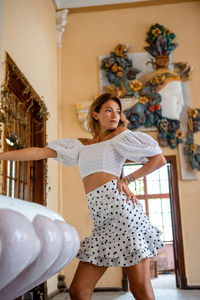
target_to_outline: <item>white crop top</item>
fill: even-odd
[[[86,145],[82,144],[78,139],[66,138],[50,142],[47,147],[57,151],[57,156],[55,159],[67,166],[71,166],[78,165],[81,176],[83,178],[95,172],[104,172],[113,174],[119,177],[121,173],[121,169],[124,163],[127,159],[136,162],[144,162],[148,161],[145,157],[150,157],[162,153],[162,152],[157,142],[150,136],[142,132],[136,131],[131,131],[127,129],[123,131],[111,139],[103,141],[98,143]]]

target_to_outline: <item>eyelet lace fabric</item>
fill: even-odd
[[[67,166],[71,166],[78,165],[81,176],[83,178],[95,172],[106,172],[115,175],[119,177],[124,163],[127,159],[136,162],[147,162],[146,157],[162,153],[162,152],[157,142],[150,136],[144,133],[137,131],[133,132],[129,130],[125,130],[113,138],[96,144],[84,145],[77,139],[64,138],[64,139],[54,141],[49,143],[48,147],[56,151],[57,155],[56,160]]]

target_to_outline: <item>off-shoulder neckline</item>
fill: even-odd
[[[86,144],[83,144],[77,137],[77,140],[81,145],[85,147],[85,146],[89,146],[101,144],[115,139],[120,136],[125,132],[130,131],[127,129],[125,130],[123,130],[123,131],[116,135],[112,138],[108,139],[104,141],[99,142],[85,145]]]

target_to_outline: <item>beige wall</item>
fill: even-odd
[[[98,55],[107,54],[120,42],[130,45],[130,52],[142,52],[145,45],[146,32],[153,23],[158,22],[164,25],[176,34],[179,46],[175,51],[173,55],[175,61],[189,61],[194,67],[192,79],[190,83],[191,107],[199,107],[199,88],[200,66],[199,52],[200,46],[199,34],[200,22],[200,2],[185,3],[142,7],[103,11],[93,11],[85,13],[79,13],[69,14],[67,18],[67,27],[63,37],[62,60],[62,91],[61,118],[63,137],[81,137],[88,136],[81,128],[78,123],[76,114],[75,105],[76,101],[85,101],[92,100],[99,91]],[[180,178],[180,168],[178,164],[179,188],[184,246],[186,269],[186,273],[189,285],[200,285],[200,262],[199,258],[200,248],[198,226],[199,228],[199,212],[200,208],[199,193],[200,175],[198,181],[182,181]],[[62,167],[63,186],[61,198],[63,210],[63,215],[69,224],[73,224],[80,234],[81,239],[90,233],[92,224],[90,220],[83,188],[80,176],[77,168],[70,168]],[[114,269],[106,273],[99,284],[101,286],[121,286],[121,270]],[[78,261],[75,259],[70,265],[65,268],[64,272],[69,286]],[[165,155],[176,155],[179,163],[178,150],[163,149]],[[200,139],[196,136],[199,145]]]
[[[44,97],[44,100],[50,113],[50,117],[47,126],[47,135],[49,140],[56,139],[57,137],[57,58],[56,35],[55,13],[55,9],[51,0],[19,0],[15,1],[9,0],[4,1],[3,36],[3,51],[7,51],[12,58],[27,78],[32,86],[39,95]],[[56,162],[52,160],[49,163],[49,178],[51,189],[51,191],[48,195],[48,207],[55,209],[57,209],[58,182],[58,166]],[[48,285],[49,293],[57,289],[57,280],[55,276],[49,281]]]

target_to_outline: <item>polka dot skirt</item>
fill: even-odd
[[[81,260],[79,261],[88,262],[100,266],[130,266],[139,263],[141,259],[154,256],[158,254],[157,250],[164,246],[163,242],[159,238],[162,232],[152,225],[144,212],[141,204],[133,205],[132,201],[126,202],[126,197],[124,193],[120,195],[118,191],[117,180],[112,180],[87,194],[88,205],[94,226],[92,234],[81,242],[81,246],[77,256]]]

